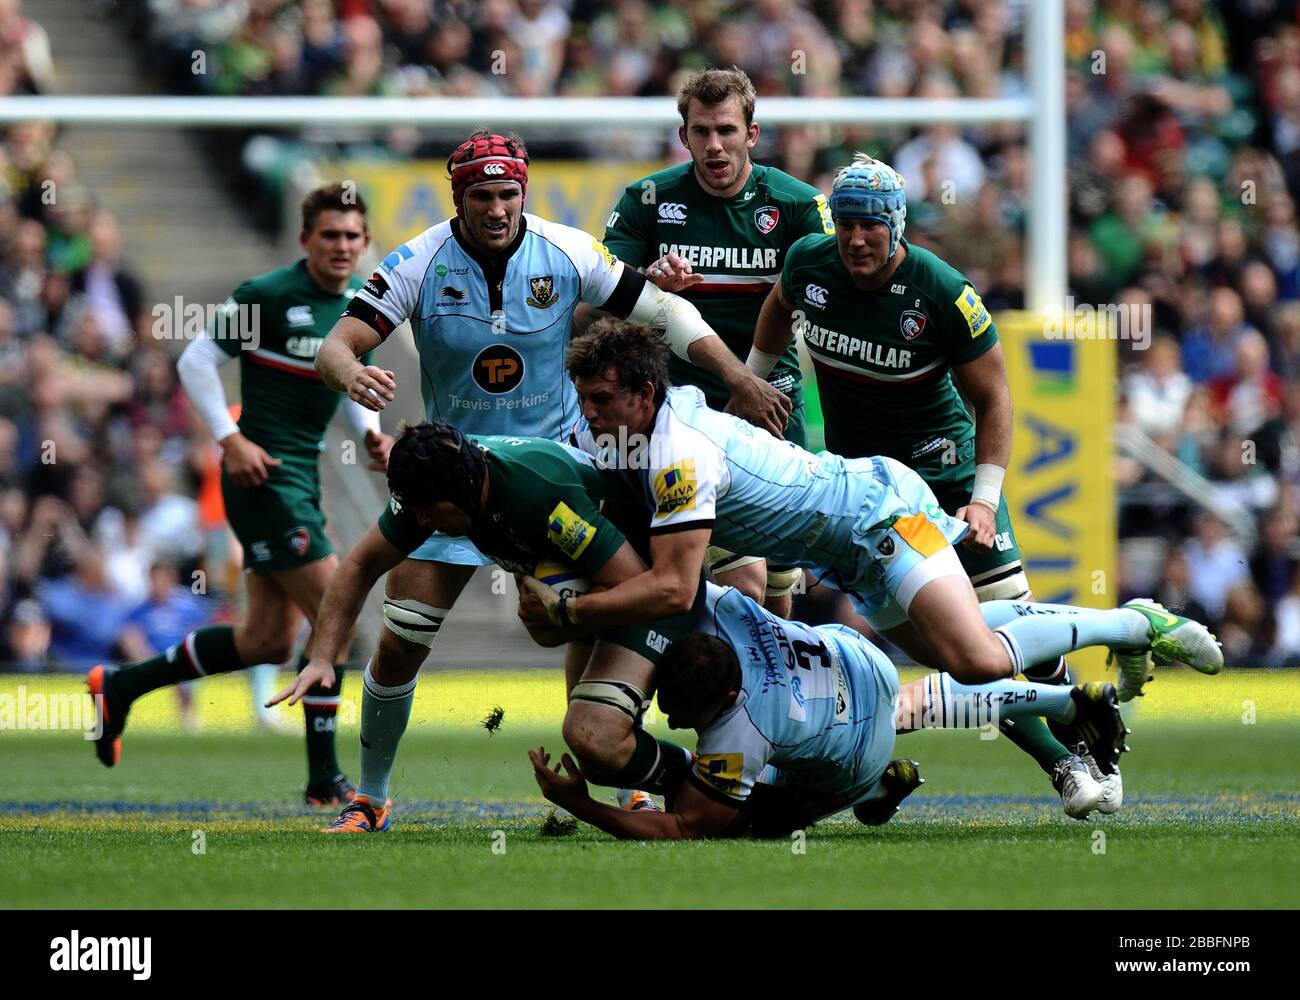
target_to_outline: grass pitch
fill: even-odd
[[[1043,774],[1004,739],[982,740],[977,733],[920,733],[901,738],[896,753],[920,759],[927,782],[889,826],[871,831],[850,820],[831,820],[808,831],[806,841],[624,844],[588,828],[559,839],[539,833],[544,809],[524,753],[532,745],[560,746],[550,674],[431,676],[421,683],[422,699],[440,698],[441,711],[414,714],[437,721],[409,730],[394,778],[395,826],[387,835],[326,838],[315,832],[334,815],[299,804],[305,769],[301,734],[272,735],[247,728],[246,694],[239,678],[215,678],[196,690],[205,712],[203,734],[176,732],[169,695],[152,695],[132,717],[119,767],[104,770],[78,732],[0,731],[0,756],[7,780],[0,806],[0,903],[4,907],[678,907],[1294,907],[1300,904],[1300,800],[1294,766],[1300,758],[1299,678],[1242,672],[1232,680],[1165,676],[1131,715],[1133,753],[1125,757],[1126,804],[1118,815],[1081,822],[1066,819]],[[74,690],[73,681],[39,682],[0,677],[0,701],[23,683],[25,699]],[[356,777],[355,725],[339,734],[344,767]],[[506,708],[502,728],[492,737],[475,723],[496,703]]]

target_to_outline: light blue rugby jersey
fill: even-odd
[[[712,527],[712,543],[740,554],[763,556],[775,562],[804,567],[828,567],[849,582],[866,573],[865,554],[853,543],[852,526],[888,498],[891,490],[875,475],[871,459],[849,459],[827,452],[813,454],[729,414],[708,408],[702,391],[693,386],[670,387],[657,415],[649,444],[642,452],[621,456],[612,441],[597,440],[583,420],[575,433],[575,442],[606,467],[627,469],[651,512],[650,531],[656,532]]]
[[[573,312],[580,301],[602,308],[609,302],[626,270],[591,234],[525,213],[515,245],[495,261],[481,258],[456,234],[460,223],[452,218],[428,229],[387,255],[346,312],[372,326],[383,338],[409,318],[419,358],[421,388],[427,419],[446,419],[467,433],[522,435],[560,440],[574,424],[579,412],[575,389],[564,368]],[[624,282],[639,291],[644,281]]]
[[[771,764],[804,787],[831,794],[847,794],[874,780],[883,765],[874,751],[873,727],[886,726],[892,748],[893,718],[874,718],[878,710],[877,683],[861,650],[844,650],[837,635],[773,616],[736,589],[707,584],[706,605],[696,630],[722,639],[735,651],[742,669],[742,688],[736,702],[699,734],[694,776],[708,788],[736,801],[747,798],[764,767]]]

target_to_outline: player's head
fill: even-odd
[[[856,276],[869,277],[877,273],[892,260],[905,231],[906,215],[906,197],[903,178],[890,166],[863,153],[856,153],[852,163],[840,170],[834,177],[829,203],[841,256],[846,267]]]
[[[480,129],[459,145],[448,159],[447,167],[451,180],[453,201],[465,238],[486,256],[494,256],[509,247],[518,234],[527,188],[529,158],[522,140],[514,133],[498,134]]]
[[[677,107],[683,123],[679,130],[680,141],[690,151],[696,176],[705,189],[718,196],[729,196],[739,190],[748,178],[750,151],[757,142],[759,127],[753,120],[756,97],[755,88],[747,75],[738,68],[710,69],[691,75],[678,91]]]
[[[344,287],[355,271],[360,257],[369,246],[370,240],[366,217],[367,208],[364,200],[352,182],[344,182],[322,186],[310,192],[301,203],[302,226],[299,243],[307,254],[307,266],[314,279],[327,287]]]
[[[741,670],[739,662],[731,646],[719,638],[701,633],[694,633],[671,644],[664,654],[656,671],[659,710],[667,717],[671,729],[706,728],[721,711],[734,702],[741,685]]]
[[[583,415],[595,435],[648,434],[670,383],[667,366],[667,349],[659,335],[651,328],[625,320],[604,317],[571,342],[566,360],[566,367],[575,384]]]
[[[389,489],[400,508],[411,512],[422,526],[457,535],[465,533],[480,513],[487,470],[483,449],[448,422],[439,420],[402,426],[389,454],[387,476]]]

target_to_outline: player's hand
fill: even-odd
[[[559,611],[560,594],[552,588],[533,577],[525,575],[519,583],[519,603],[518,616],[525,626],[530,631],[562,627]]]
[[[369,467],[372,471],[387,472],[388,457],[395,440],[393,436],[367,429],[364,439],[364,443],[371,461]]]
[[[382,411],[395,397],[396,386],[393,372],[373,365],[368,365],[359,369],[347,386],[347,394],[349,398],[374,411]]]
[[[732,413],[757,426],[764,428],[778,438],[782,437],[793,406],[791,399],[766,381],[751,373],[750,377],[732,387],[732,395],[725,408],[725,412]]]
[[[562,755],[560,762],[553,770],[548,766],[551,758],[542,746],[537,749],[529,751],[529,757],[534,767],[535,777],[544,797],[549,801],[559,806],[567,808],[590,798],[587,783],[585,779],[570,756],[566,753]],[[565,773],[561,775],[561,767]]]
[[[332,689],[336,681],[334,666],[326,660],[313,659],[299,672],[290,684],[265,703],[267,709],[289,698],[289,705],[294,705],[314,686],[318,684],[327,689]]]
[[[961,544],[970,549],[981,552],[990,551],[993,545],[996,532],[996,516],[994,511],[983,503],[972,503],[959,509],[954,516],[958,519],[966,521],[971,526]]]
[[[704,277],[693,272],[692,265],[677,254],[670,252],[647,267],[645,271],[646,277],[661,290],[675,293],[703,281]]]
[[[239,433],[235,433],[224,438],[221,443],[224,452],[223,463],[227,474],[235,485],[248,488],[259,486],[266,482],[270,474],[270,469],[281,465],[282,461],[274,458],[262,448]]]

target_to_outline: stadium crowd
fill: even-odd
[[[1300,664],[1300,231],[1300,5],[1293,0],[1067,0],[1070,291],[1078,305],[1122,305],[1131,336],[1115,342],[1121,379],[1118,418],[1203,477],[1202,495],[1223,517],[1205,512],[1130,458],[1118,457],[1123,599],[1141,592],[1184,608],[1220,633],[1229,665]],[[172,357],[153,340],[146,295],[122,259],[117,220],[95,206],[49,125],[9,127],[0,156],[4,256],[0,266],[0,595],[6,658],[31,670],[106,657],[135,606],[189,593],[191,574],[203,569],[217,594],[233,582],[213,477],[218,457],[178,387]],[[709,65],[739,65],[764,95],[1003,96],[1024,92],[1023,0],[764,0],[744,5],[701,0],[483,0],[118,0],[129,31],[171,92],[261,95],[662,95],[674,93],[683,73]],[[1030,164],[1019,127],[882,127],[764,129],[756,156],[828,191],[831,172],[861,148],[889,161],[908,179],[908,237],[963,268],[995,310],[1023,306],[1023,222]],[[0,89],[40,92],[51,73],[40,27],[21,17],[16,0],[0,0]],[[676,159],[684,155],[674,136],[653,134],[601,148]],[[386,156],[446,155],[410,128],[382,136]],[[570,136],[532,144],[545,155],[590,155],[583,141]],[[294,157],[313,148],[306,136],[291,146]]]

